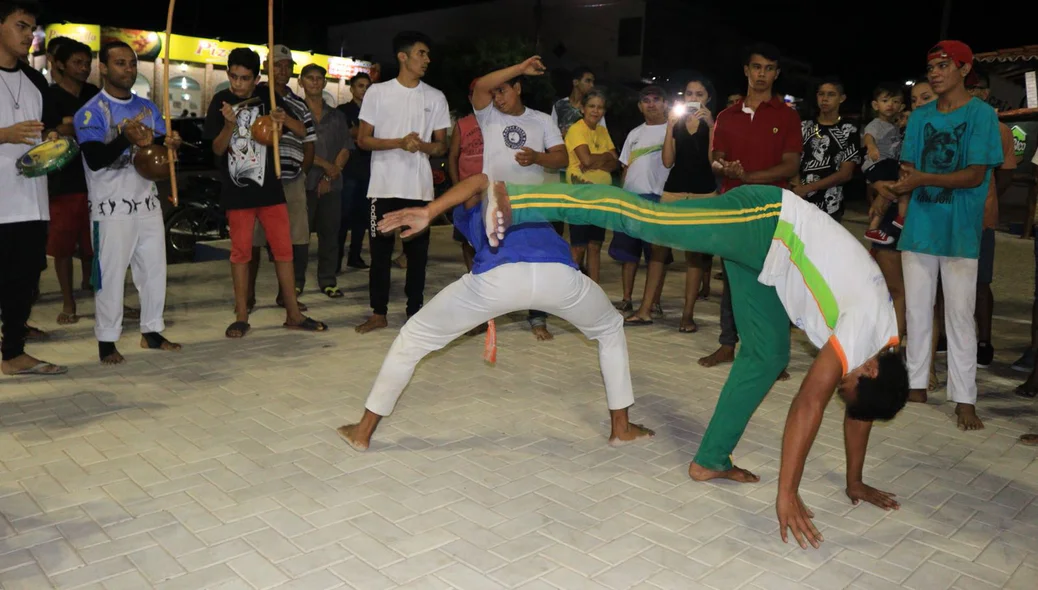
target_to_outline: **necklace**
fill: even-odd
[[[820,128],[820,124],[816,121],[814,128],[814,136],[821,140]],[[836,122],[831,125],[825,125],[828,127],[832,127],[837,125],[841,122],[842,118],[841,116],[838,116]]]
[[[2,81],[13,101],[14,107],[16,110],[20,110],[20,101],[19,103],[22,81],[24,76],[19,76],[18,90],[17,95],[13,92],[11,90],[6,80],[3,76],[0,76],[0,81]]]

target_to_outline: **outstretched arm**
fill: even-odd
[[[492,98],[492,90],[520,76],[535,76],[542,75],[546,70],[539,56],[533,56],[518,64],[492,72],[478,79],[474,87],[471,100],[473,107],[476,111],[481,111],[491,104]]]
[[[787,543],[787,527],[803,549],[809,543],[816,549],[823,538],[811,521],[811,513],[800,500],[798,491],[808,454],[819,429],[826,407],[843,373],[842,363],[831,343],[827,343],[820,351],[810,368],[790,408],[784,431],[776,508],[778,514],[781,538]]]
[[[473,206],[479,202],[489,185],[488,177],[484,174],[476,174],[453,186],[443,195],[422,207],[409,208],[387,213],[380,222],[378,226],[379,231],[386,233],[401,227],[409,227],[400,236],[408,237],[424,230],[429,224],[431,220],[462,203]]]
[[[899,509],[899,504],[894,498],[895,494],[882,491],[871,487],[863,483],[863,469],[869,437],[873,423],[871,421],[854,419],[845,413],[844,426],[844,435],[847,469],[846,478],[847,486],[845,492],[855,506],[860,502],[865,501],[886,510]]]

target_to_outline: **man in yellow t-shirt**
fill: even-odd
[[[583,107],[583,118],[572,125],[566,133],[565,141],[570,160],[566,172],[566,179],[569,184],[612,184],[611,172],[619,167],[617,151],[605,126],[601,124],[606,112],[605,95],[599,91],[592,88],[585,96]],[[605,237],[605,228],[585,225],[570,225],[570,242],[573,259],[595,283],[599,282],[602,243]]]

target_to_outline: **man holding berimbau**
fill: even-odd
[[[127,43],[116,41],[102,45],[98,58],[103,91],[87,102],[74,116],[76,135],[83,155],[88,188],[93,245],[95,253],[92,280],[95,291],[95,334],[98,340],[100,361],[104,364],[118,364],[125,360],[115,346],[122,332],[124,286],[126,270],[130,265],[141,304],[141,348],[179,352],[180,345],[168,341],[161,333],[164,329],[163,312],[166,293],[166,266],[165,235],[160,201],[155,183],[141,175],[133,165],[134,156],[142,148],[155,144],[178,149],[182,140],[174,130],[167,138],[163,117],[154,103],[131,92],[137,77],[137,55]]]

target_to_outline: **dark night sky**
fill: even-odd
[[[748,35],[775,43],[783,52],[811,63],[817,75],[838,75],[848,82],[849,90],[865,92],[882,79],[903,80],[921,73],[925,51],[938,40],[943,0],[914,0],[904,3],[913,9],[897,11],[894,3],[799,0],[792,2],[759,1],[739,2],[725,0],[714,5],[724,22],[738,28]],[[328,1],[275,0],[277,18],[275,34],[295,48],[325,52],[325,25],[387,16],[411,10],[418,11],[436,6],[471,4],[479,0],[439,0],[420,2],[397,0],[391,3],[374,0]],[[220,37],[244,42],[265,43],[266,4],[258,0],[178,0],[174,23],[174,32],[205,37]],[[978,52],[1035,43],[1033,28],[1021,22],[1020,1],[1015,9],[996,3],[988,3],[989,11],[978,11],[976,1],[952,0],[950,37],[964,40]],[[160,1],[135,3],[133,12],[113,9],[106,16],[101,3],[65,0],[44,0],[48,10],[42,21],[68,20],[154,30],[164,30],[166,4]],[[281,19],[281,6],[321,6],[311,12],[294,12]],[[220,5],[227,18],[214,19],[213,5]],[[892,7],[880,16],[871,8],[879,6]],[[255,11],[245,11],[244,5],[255,5]]]

